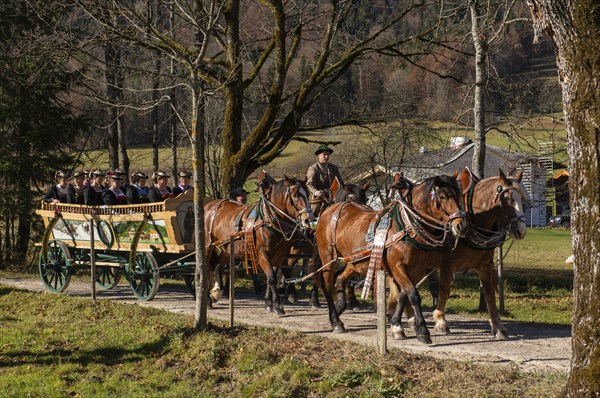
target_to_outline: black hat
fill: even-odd
[[[315,155],[318,155],[323,152],[329,152],[329,154],[333,153],[334,152],[333,149],[329,148],[326,144],[321,144],[315,152]]]
[[[100,177],[104,177],[106,174],[103,172],[99,170],[95,170],[89,174],[90,178]]]
[[[189,178],[193,175],[192,174],[191,172],[184,171],[180,171],[178,174],[179,177],[188,178]]]
[[[123,179],[121,174],[115,173],[110,173],[109,172],[108,177],[114,180],[121,180]]]
[[[58,171],[57,171],[55,176],[56,176],[57,180],[59,178],[71,178],[71,174],[69,172],[65,172],[65,171],[60,170]]]
[[[137,172],[132,173],[130,177],[131,177],[132,180],[147,179],[149,178],[146,174],[140,171],[135,171]]]
[[[249,193],[241,187],[235,187],[237,188],[233,188],[230,192],[230,197],[234,197],[245,194],[247,195]]]
[[[82,171],[78,171],[73,174],[72,178],[75,178],[85,176],[87,175],[86,171],[80,170]]]
[[[115,169],[113,173],[114,175],[118,175],[123,176],[127,174],[123,171],[119,169]]]
[[[158,171],[153,174],[153,179],[162,178],[170,178],[170,174],[169,176],[168,173],[162,171]]]

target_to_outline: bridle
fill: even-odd
[[[291,241],[296,236],[299,230],[303,235],[307,229],[301,219],[302,215],[307,213],[311,214],[312,210],[308,205],[308,198],[301,185],[297,183],[293,186],[287,188],[284,197],[285,204],[288,200],[297,213],[297,218],[291,216],[285,211],[273,203],[266,194],[262,190],[260,201],[263,203],[265,222],[272,224],[269,227],[280,233],[286,241]],[[300,209],[291,197],[291,188],[298,188],[307,205],[304,209]],[[268,193],[272,194],[274,190],[270,189]],[[291,232],[286,233],[286,231],[291,229]]]
[[[508,186],[498,185],[496,189],[496,194],[494,198],[494,203],[499,202],[507,214],[510,213],[505,209],[509,208],[514,211],[514,207],[507,204],[504,194],[509,193],[512,197],[512,192],[515,191],[523,197],[521,189],[512,185]],[[509,218],[506,227],[507,231],[514,223],[521,222],[525,222],[525,218],[524,214]]]

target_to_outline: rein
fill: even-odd
[[[265,195],[261,193],[261,199],[262,203],[261,212],[265,218],[265,223],[268,227],[281,234],[286,241],[291,241],[296,236],[298,229],[302,230],[302,221],[298,218],[293,218],[283,210],[277,206]],[[305,209],[299,209],[292,200],[291,202],[293,207],[298,213],[298,217],[311,211],[310,207],[306,207]],[[290,190],[287,188],[284,201],[288,199]],[[292,233],[286,234],[286,228],[289,232],[290,228]],[[306,204],[309,201],[305,197]]]
[[[466,241],[470,247],[481,250],[489,250],[500,246],[505,242],[506,238],[509,233],[511,225],[516,222],[523,221],[525,219],[524,215],[511,218],[505,227],[492,230],[480,227],[475,224],[474,219],[473,201],[475,186],[477,184],[472,184],[466,197],[468,214],[471,222],[471,228],[469,229]],[[506,186],[498,185],[494,198],[493,203],[498,202],[500,198],[504,193],[516,190],[518,189],[513,186]],[[500,202],[501,206],[504,207],[504,205]]]

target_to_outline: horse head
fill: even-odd
[[[495,187],[494,204],[500,204],[501,212],[498,213],[498,220],[503,226],[507,226],[509,232],[514,239],[519,240],[525,237],[527,230],[525,220],[523,203],[525,199],[525,189],[521,183],[523,172],[521,169],[514,177],[507,177],[500,168],[499,173],[497,178],[498,182],[497,186]]]
[[[342,184],[341,189],[338,189],[333,202],[338,203],[348,201],[354,202],[360,204],[366,204],[367,200],[366,192],[369,187],[369,183],[361,186],[354,184]]]
[[[306,185],[306,179],[300,179],[293,177],[284,176],[284,180],[280,181],[276,185],[281,185],[281,190],[273,190],[273,195],[278,194],[278,198],[272,197],[271,201],[286,212],[291,217],[299,221],[302,228],[306,228],[310,227],[310,223],[317,220],[312,212],[308,198],[308,189]]]
[[[458,171],[451,176],[443,175],[432,177],[424,182],[425,192],[425,201],[431,216],[441,222],[450,223],[453,235],[457,237],[465,237],[468,230],[468,217],[463,209],[462,194],[457,181]]]

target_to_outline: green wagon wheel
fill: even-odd
[[[130,275],[130,284],[134,294],[139,300],[146,301],[150,300],[155,297],[155,296],[158,291],[160,276],[157,262],[154,256],[150,253],[138,253],[136,256],[136,261],[135,268]]]
[[[43,283],[48,290],[52,292],[63,292],[69,285],[71,277],[71,272],[70,268],[71,258],[68,247],[62,242],[53,240],[48,243],[46,254],[46,259],[44,259],[44,253],[40,253],[39,272]]]
[[[107,290],[112,288],[117,285],[120,279],[121,275],[121,270],[117,267],[104,266],[96,267],[96,286],[101,290]]]

